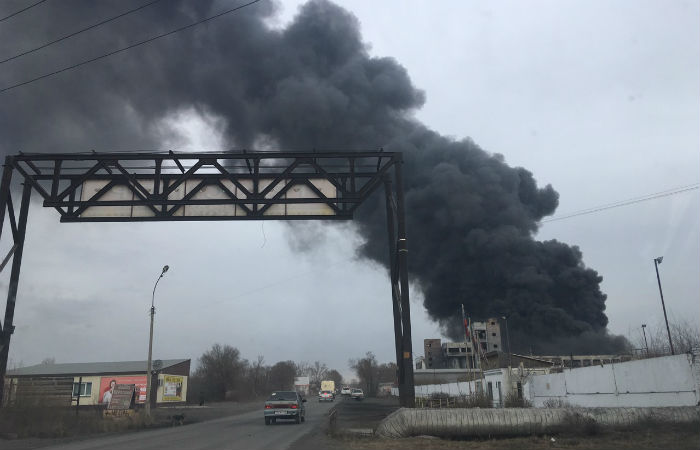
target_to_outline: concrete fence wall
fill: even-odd
[[[473,382],[459,382],[439,384],[421,385],[415,386],[415,396],[418,398],[429,398],[432,394],[439,393],[445,393],[452,397],[456,397],[468,395],[477,392],[476,382],[472,381]],[[398,388],[393,387],[392,390],[392,396],[399,396]]]
[[[529,397],[535,407],[541,407],[549,400],[563,400],[574,406],[589,407],[639,407],[694,406],[700,403],[700,381],[697,374],[697,357],[691,354],[678,355],[566,370],[561,373],[534,376],[529,380],[525,395]]]
[[[675,408],[610,408],[538,409],[534,408],[522,409],[481,409],[477,408],[463,409],[414,409],[402,408],[394,412],[381,422],[375,433],[379,436],[389,438],[397,438],[424,435],[444,437],[513,436],[568,431],[577,426],[624,427],[643,426],[650,423],[697,423],[700,418],[700,409],[696,407],[679,407]]]

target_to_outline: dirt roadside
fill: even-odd
[[[332,434],[329,427],[316,430],[291,446],[289,450],[441,450],[445,449],[486,450],[504,450],[509,449],[528,450],[557,448],[583,450],[639,449],[644,450],[700,450],[700,428],[699,424],[670,426],[658,426],[622,431],[598,431],[592,434],[532,436],[515,438],[490,439],[453,440],[441,439],[427,436],[393,440],[377,438],[363,434],[375,428],[383,418],[398,408],[397,400],[390,399],[368,399],[362,402],[348,400],[340,402],[336,406],[337,414],[336,427]]]
[[[261,401],[251,401],[249,402],[218,402],[208,404],[202,407],[196,406],[161,407],[153,410],[154,423],[153,427],[95,434],[85,434],[73,436],[56,438],[52,437],[40,438],[36,437],[17,439],[0,439],[0,450],[27,450],[62,444],[111,435],[137,432],[147,429],[179,425],[178,420],[172,417],[183,415],[182,424],[186,425],[244,413],[260,409]],[[83,415],[94,414],[94,411],[83,411]]]

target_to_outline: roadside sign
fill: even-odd
[[[133,384],[115,384],[110,401],[107,407],[108,410],[126,410],[131,409],[134,395],[135,385]]]

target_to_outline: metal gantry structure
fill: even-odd
[[[20,154],[6,157],[0,187],[0,237],[7,216],[11,231],[13,244],[0,265],[0,272],[12,258],[12,263],[4,321],[0,330],[0,381],[5,379],[11,337],[14,330],[13,320],[31,195],[35,191],[43,200],[43,206],[53,208],[59,213],[61,222],[121,222],[231,220],[350,220],[359,206],[383,184],[385,193],[396,354],[400,400],[402,406],[413,407],[415,399],[407,261],[407,248],[401,153],[377,151],[344,152],[237,152],[177,153],[159,152]],[[13,188],[13,176],[21,176],[22,189]],[[19,194],[20,198],[18,215],[13,198]],[[4,391],[0,388],[0,406]]]

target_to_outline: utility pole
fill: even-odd
[[[470,371],[469,367],[467,350],[468,348],[468,343],[469,325],[466,318],[464,304],[461,305],[462,320],[464,329],[465,337],[465,367],[467,375],[467,383],[470,395],[472,394],[470,376]]]
[[[148,354],[146,381],[147,381],[145,407],[146,414],[149,418],[151,414],[151,394],[152,362],[152,350],[153,336],[154,318],[155,310],[154,303],[155,291],[158,283],[165,273],[169,270],[169,266],[165,265],[162,270],[162,272],[155,283],[152,295],[152,303],[150,311],[150,330]]]
[[[654,257],[654,261],[657,278],[658,285],[661,299],[664,316],[669,342],[671,353],[673,355],[675,354],[672,340],[669,326],[667,316],[665,305],[659,273],[658,266],[663,260],[663,256],[655,258]]]
[[[509,364],[509,371],[512,366],[512,351],[510,342],[509,337],[508,323],[507,316],[502,316],[502,318],[505,322],[506,330],[506,334],[508,350]]]
[[[649,357],[649,351],[648,344],[645,331],[646,325],[647,324],[642,324],[641,326],[642,328],[645,346],[646,352],[646,356]]]

